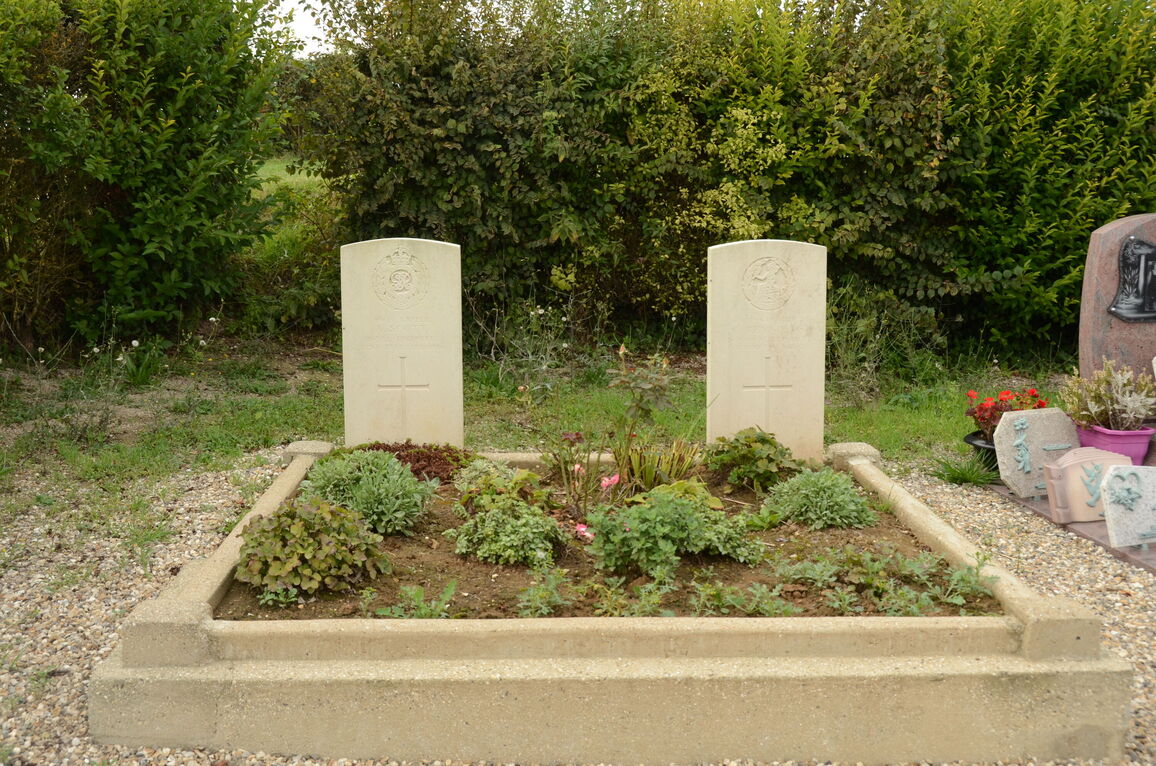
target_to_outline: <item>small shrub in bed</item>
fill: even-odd
[[[316,497],[291,499],[276,514],[252,520],[242,532],[243,542],[235,575],[236,579],[262,589],[262,603],[288,604],[301,595],[310,594],[322,588],[334,591],[348,590],[362,578],[373,577],[388,569],[388,562],[377,546],[383,538],[370,530],[360,514]]]
[[[398,534],[409,534],[438,485],[436,480],[421,481],[390,452],[356,450],[333,455],[320,461],[310,470],[307,480],[301,484],[304,493],[314,493],[329,501],[349,508],[360,513],[374,530],[383,535]]]
[[[458,472],[454,480],[454,486],[461,494],[478,484],[484,476],[498,477],[504,479],[510,479],[517,473],[515,469],[503,463],[496,462],[483,457],[478,457],[471,461]]]
[[[870,526],[877,521],[876,515],[856,488],[851,476],[826,468],[816,471],[806,470],[790,479],[771,488],[759,513],[763,515],[777,514],[783,521],[794,521],[814,529],[830,527],[846,528]]]
[[[746,486],[760,492],[796,474],[803,468],[803,464],[795,459],[789,448],[779,442],[774,435],[755,427],[741,430],[730,438],[722,438],[709,449],[705,462],[708,468],[718,473],[725,473],[728,484]]]
[[[749,564],[758,563],[763,554],[757,542],[747,538],[744,519],[728,516],[716,506],[717,502],[702,483],[691,480],[662,485],[632,498],[624,507],[597,510],[588,516],[589,527],[594,536],[591,546],[601,568],[621,573],[638,570],[657,580],[672,579],[682,554],[700,553],[724,556]]]
[[[448,530],[443,534],[456,541],[455,551],[458,555],[471,556],[490,563],[505,564],[519,564],[534,567],[549,566],[553,561],[554,549],[565,540],[559,525],[542,509],[549,493],[538,485],[539,477],[531,471],[519,470],[508,476],[501,473],[481,473],[474,483],[464,487],[457,509],[460,514],[468,517],[466,522],[458,528]]]

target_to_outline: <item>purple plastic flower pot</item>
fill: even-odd
[[[1129,457],[1134,465],[1143,465],[1146,456],[1150,445],[1152,436],[1156,433],[1156,429],[1148,428],[1126,431],[1113,430],[1094,425],[1089,428],[1078,428],[1078,434],[1081,446],[1099,448]]]

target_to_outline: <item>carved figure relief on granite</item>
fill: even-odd
[[[1122,244],[1119,257],[1119,281],[1116,296],[1107,311],[1121,320],[1132,322],[1149,322],[1156,321],[1156,245],[1130,235]]]

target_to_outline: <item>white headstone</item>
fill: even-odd
[[[448,443],[461,447],[464,439],[460,246],[431,240],[396,238],[354,243],[341,247],[341,263],[345,438],[347,445],[376,441],[392,442],[411,439],[419,443]]]
[[[1043,467],[1045,463],[1052,463],[1065,453],[1079,446],[1075,425],[1063,411],[1057,408],[1004,412],[995,430],[993,440],[995,445],[1000,477],[1013,493],[1021,497],[1043,496],[1046,492],[1046,482]]]
[[[1101,487],[1104,500],[1105,516],[1111,546],[1117,548],[1133,545],[1145,544],[1156,541],[1156,467],[1138,466],[1113,466],[1108,468]]]
[[[1045,478],[1047,478],[1049,506],[1053,521],[1062,524],[1077,522],[1101,521],[1104,517],[1101,484],[1107,468],[1114,465],[1131,465],[1131,460],[1126,456],[1093,447],[1083,447],[1070,450],[1053,463],[1044,465]]]
[[[708,249],[707,364],[707,438],[730,437],[742,429],[757,426],[774,435],[800,459],[823,459],[825,321],[826,317],[826,248],[815,244],[777,240],[754,240],[717,245]]]

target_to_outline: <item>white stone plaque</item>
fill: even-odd
[[[1110,544],[1115,548],[1156,542],[1156,467],[1126,465],[1108,467],[1101,488]]]
[[[421,443],[447,443],[462,447],[464,440],[460,246],[431,240],[399,238],[367,241],[346,245],[341,248],[341,263],[345,438],[347,445],[376,441],[394,442],[409,439]]]
[[[1053,463],[1067,452],[1079,446],[1075,425],[1063,411],[1056,407],[1030,410],[1004,412],[995,430],[993,438],[1001,480],[1019,497],[1043,497],[1046,493],[1046,482],[1043,467],[1045,463]]]
[[[823,459],[824,373],[826,300],[826,248],[815,244],[778,240],[754,240],[717,245],[708,249],[707,396],[707,440],[730,436],[753,425],[773,434],[800,459]]]

